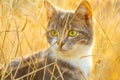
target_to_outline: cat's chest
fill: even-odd
[[[69,64],[59,60],[58,59],[55,63],[54,60],[53,61],[50,57],[48,60],[49,60],[47,64],[50,64],[54,62],[54,65],[51,66],[46,69],[47,72],[49,72],[50,76],[52,72],[54,74],[53,79],[54,80],[64,80],[62,79],[67,80],[81,80],[82,77],[79,70],[76,68],[70,65]]]
[[[37,71],[39,68],[40,70],[37,72],[36,73],[33,80],[82,80],[82,77],[78,69],[72,66],[67,63],[60,60],[57,60],[57,61],[54,59],[50,57],[49,57],[36,65],[38,65]],[[25,78],[23,79],[26,80],[27,80],[27,77]],[[39,64],[43,63],[42,64],[42,65]],[[44,69],[41,69],[42,67]],[[29,78],[30,78],[32,77],[28,77]]]
[[[57,60],[49,56],[47,57],[42,57],[44,58],[36,63],[35,61],[37,57],[39,60],[39,54],[38,54],[36,55],[35,55],[26,59],[25,60],[25,61],[30,62],[32,62],[28,65],[26,62],[22,61],[23,64],[21,64],[18,70],[14,69],[12,72],[12,74],[11,74],[6,78],[9,80],[11,80],[11,75],[15,76],[15,79],[20,79],[18,78],[22,79],[21,78],[24,80],[31,80],[29,79],[34,80],[82,80],[83,77],[79,69],[69,63],[65,61],[63,61],[59,59]],[[10,66],[12,67],[17,67],[19,62],[22,62],[20,61],[18,61],[16,65],[16,61],[13,62],[14,66]]]

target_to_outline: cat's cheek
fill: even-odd
[[[52,50],[53,49],[57,51],[58,50],[58,46],[59,45],[55,44],[52,46]]]
[[[51,45],[52,49],[53,49],[57,50],[58,48],[58,46],[56,42],[57,40],[57,38],[53,38],[51,42],[52,47]]]
[[[53,38],[51,41],[51,45],[55,44],[57,40],[57,38]]]

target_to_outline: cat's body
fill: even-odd
[[[15,61],[17,60],[13,61],[12,60],[11,67],[9,65],[9,70],[7,70],[9,73],[10,68],[13,69],[12,72],[13,73],[8,76],[7,77],[5,80],[11,80],[18,79],[22,80],[21,79],[25,80],[81,80],[83,77],[80,71],[75,67],[74,67],[67,63],[61,60],[54,61],[56,60],[50,57],[49,56],[50,53],[48,53],[48,57],[44,58],[43,59],[40,55],[40,53],[39,53],[35,55],[28,58],[27,58],[21,62],[19,61],[21,60]],[[51,75],[52,75],[51,73],[53,72],[54,65],[55,67],[54,74],[53,74],[53,78],[51,79]],[[20,63],[21,67],[21,68],[18,69],[18,71],[16,69],[17,65],[18,67]],[[37,62],[36,61],[36,60],[41,60]],[[32,62],[28,64],[27,62]],[[25,77],[25,74],[29,74],[27,75]],[[46,68],[45,65],[45,61],[46,63]],[[15,74],[16,72],[17,71],[17,74]],[[45,72],[45,77],[44,75]],[[55,65],[56,63],[56,67]],[[13,67],[14,65],[14,69]],[[60,73],[59,71],[60,69]],[[44,79],[43,78],[44,76]]]
[[[45,6],[47,15],[48,23],[47,34],[47,39],[51,47],[48,51],[41,54],[41,53],[36,54],[31,57],[29,57],[24,60],[13,61],[12,64],[13,64],[12,67],[14,67],[18,66],[18,63],[22,63],[19,68],[18,71],[16,69],[12,70],[12,74],[14,75],[16,79],[22,76],[25,76],[25,74],[28,74],[33,71],[39,70],[33,76],[29,76],[25,78],[22,79],[25,80],[30,80],[30,78],[33,80],[81,80],[85,76],[87,79],[90,71],[91,63],[91,56],[88,55],[92,55],[91,53],[93,41],[93,34],[92,15],[91,8],[89,4],[86,0],[83,0],[75,12],[65,11],[61,10],[56,8],[48,2],[46,0],[45,2]],[[44,69],[40,69],[43,68],[45,65],[45,63],[47,67],[50,63],[51,64],[50,66]],[[43,56],[45,57],[40,56],[40,55],[48,53],[48,55]],[[33,64],[28,64],[27,62],[33,62],[31,63]],[[83,59],[83,56],[90,56],[88,57],[84,57]],[[8,78],[7,80],[10,80],[10,76]],[[8,67],[8,72],[10,68],[11,67]],[[46,56],[47,58],[47,64],[46,61]],[[39,60],[41,61],[36,61],[36,59]],[[54,65],[55,67],[55,72],[54,70]],[[43,59],[43,60],[40,59],[44,58]],[[26,60],[28,61],[26,62],[25,62]],[[35,65],[35,66],[33,65],[34,63]],[[51,73],[53,73],[54,71],[54,74]],[[53,75],[52,77],[50,76]]]

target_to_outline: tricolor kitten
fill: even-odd
[[[91,50],[92,50],[93,38],[93,33],[92,16],[91,7],[87,1],[85,0],[83,0],[78,7],[75,12],[68,11],[64,11],[57,8],[53,6],[50,2],[46,1],[45,2],[45,7],[47,15],[48,24],[47,29],[48,30],[46,36],[47,34],[47,39],[51,47],[46,53],[45,52],[36,54],[27,58],[24,59],[26,60],[16,60],[11,62],[11,65],[9,65],[7,70],[6,72],[6,76],[10,69],[11,68],[15,68],[11,71],[13,72],[10,74],[5,78],[1,77],[1,79],[11,80],[14,79],[19,79],[20,77],[24,80],[68,80],[82,80],[83,77],[84,79],[83,75],[88,79],[89,74],[91,65],[91,56],[89,57],[83,57],[86,56],[92,55]],[[29,75],[25,76],[25,75],[29,73],[31,73]],[[21,68],[16,69],[17,67],[18,66]],[[46,65],[45,70],[43,67]],[[47,53],[49,53],[46,55],[45,54]],[[45,55],[45,56],[43,56],[43,54]],[[80,71],[81,69],[81,73]],[[53,77],[52,75],[53,73]]]

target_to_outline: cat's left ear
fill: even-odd
[[[81,18],[85,18],[85,20],[87,16],[87,19],[92,19],[92,9],[88,1],[87,0],[83,0],[79,5],[76,10],[75,13],[76,17]]]
[[[57,12],[54,6],[53,5],[53,4],[46,0],[44,0],[44,5],[46,12],[47,19],[51,19],[50,18],[55,16],[57,13]]]

